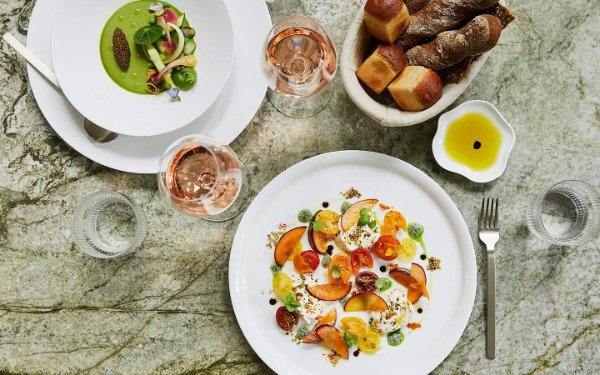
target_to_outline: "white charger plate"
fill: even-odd
[[[177,0],[173,4],[186,14],[187,19],[196,30],[195,40],[198,46],[195,52],[199,64],[195,67],[199,81],[191,90],[181,93],[182,101],[174,101],[165,93],[154,95],[141,95],[125,90],[113,81],[104,68],[100,54],[100,38],[107,22],[118,9],[133,1],[129,0],[70,0],[63,4],[54,22],[51,45],[53,66],[63,93],[74,107],[83,115],[96,124],[116,133],[133,136],[151,136],[167,133],[188,125],[211,106],[224,88],[230,74],[233,60],[234,42],[231,20],[223,0]],[[141,26],[123,25],[124,30],[137,30]],[[145,15],[148,11],[145,7],[142,11]]]
[[[91,142],[83,127],[84,119],[62,94],[51,85],[33,67],[27,67],[33,93],[42,112],[52,127],[64,141],[84,156],[107,167],[130,173],[157,173],[159,160],[162,154],[173,141],[188,134],[200,133],[212,136],[225,143],[231,143],[245,128],[252,119],[262,102],[267,86],[262,70],[262,64],[264,41],[271,27],[271,22],[267,7],[263,0],[225,0],[232,20],[234,33],[235,53],[232,73],[223,91],[215,103],[200,117],[187,126],[171,133],[149,137],[134,137],[121,135],[115,140],[106,144],[98,144]],[[45,63],[52,68],[50,39],[53,23],[58,10],[66,0],[38,0],[32,14],[28,31],[27,46]]]
[[[476,261],[470,233],[457,207],[438,184],[418,169],[402,161],[382,154],[360,151],[341,151],[321,155],[298,163],[275,178],[259,193],[246,212],[237,230],[233,243],[229,265],[229,287],[236,318],[247,340],[264,362],[280,375],[337,374],[394,374],[399,373],[416,375],[429,373],[445,359],[459,340],[468,322],[473,306],[476,288]],[[322,201],[334,199],[351,186],[356,187],[365,198],[377,198],[403,212],[407,220],[422,223],[425,228],[424,238],[430,255],[442,258],[442,270],[433,272],[428,281],[431,296],[423,321],[423,327],[411,333],[399,347],[389,347],[385,343],[375,355],[362,355],[341,361],[334,368],[322,355],[327,349],[318,345],[297,345],[275,325],[275,307],[268,304],[272,280],[269,267],[273,262],[273,251],[266,247],[266,236],[280,223],[295,223],[299,209],[318,207]]]

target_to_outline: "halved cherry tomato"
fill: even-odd
[[[389,261],[393,260],[396,258],[398,251],[400,247],[400,243],[394,236],[390,235],[382,235],[372,247],[371,250],[376,256],[384,260]]]
[[[390,211],[385,214],[383,224],[381,227],[381,235],[396,235],[399,229],[406,231],[407,229],[407,223],[405,218],[400,212],[396,211]]]
[[[301,274],[310,273],[314,271],[318,266],[320,262],[318,255],[313,250],[304,251],[295,257],[293,261],[294,267],[297,272]]]
[[[331,260],[328,267],[328,276],[331,281],[335,281],[341,279],[345,284],[349,281],[352,275],[352,271],[351,260],[348,256],[341,254],[335,254]],[[334,278],[332,272],[333,266],[337,266],[340,271],[340,278]]]
[[[291,331],[293,326],[298,323],[299,318],[298,317],[298,313],[294,311],[295,312],[289,312],[285,306],[280,306],[276,312],[276,322],[281,329],[285,331]]]
[[[307,251],[303,251],[300,255],[304,260],[312,269],[313,271],[317,269],[320,263],[320,260],[318,255],[315,251],[311,250],[305,250]]]
[[[351,260],[352,270],[353,274],[357,274],[359,271],[361,266],[368,268],[373,268],[373,258],[371,254],[367,250],[359,248],[352,252],[351,256]]]

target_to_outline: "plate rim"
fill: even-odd
[[[40,74],[32,67],[27,65],[27,73],[33,96],[43,116],[58,137],[70,147],[86,158],[108,168],[123,172],[141,174],[155,174],[158,170],[158,161],[162,153],[162,148],[153,154],[146,154],[139,157],[126,153],[122,145],[114,146],[114,142],[103,144],[91,142],[83,129],[83,118],[62,94],[60,90],[55,88]],[[236,77],[241,74],[241,68],[235,69],[235,59],[232,75],[221,95],[208,111],[189,125],[174,132],[151,137],[134,137],[152,142],[158,137],[166,137],[165,148],[174,140],[185,134],[201,133],[216,136],[225,143],[230,144],[242,133],[255,117],[263,102],[267,87],[266,81],[256,85],[251,91],[244,91],[244,101],[249,104],[244,106],[243,111],[233,110],[234,106],[239,107],[241,98],[233,98],[225,106],[223,97],[241,91],[247,86]],[[50,37],[48,32],[51,28],[54,18],[58,12],[52,13],[52,5],[62,0],[38,0],[33,8],[27,35],[27,46],[52,69],[49,45]],[[237,42],[236,58],[256,58],[247,51],[241,55],[239,44],[259,38],[256,34],[240,32],[239,18],[243,17],[245,9],[251,8],[254,16],[251,20],[258,30],[265,29],[265,35],[273,24],[266,4],[263,0],[224,0],[233,21],[234,38]],[[222,129],[225,123],[218,118],[225,118],[231,126],[227,126],[227,131],[222,132],[208,122],[217,123]],[[115,142],[122,138],[124,141],[135,138],[123,135]],[[235,115],[227,115],[226,112],[235,112]],[[253,36],[249,39],[245,39],[247,35]],[[206,115],[209,119],[203,119]]]
[[[477,285],[477,266],[474,246],[470,232],[462,214],[457,206],[445,190],[432,178],[418,168],[400,159],[388,155],[370,151],[356,150],[343,150],[321,154],[301,161],[289,167],[267,183],[255,197],[241,219],[238,225],[232,242],[228,267],[228,284],[230,296],[236,320],[244,336],[252,348],[265,364],[278,374],[294,374],[281,366],[279,362],[272,359],[264,348],[260,347],[252,336],[248,336],[248,323],[240,317],[241,292],[236,291],[236,270],[238,266],[234,260],[236,254],[240,252],[248,233],[242,233],[240,229],[245,227],[256,209],[255,201],[260,203],[280,180],[285,179],[294,174],[295,170],[307,164],[316,163],[321,166],[329,163],[334,165],[344,159],[344,163],[353,162],[364,163],[368,160],[378,160],[382,162],[395,163],[405,178],[409,174],[409,178],[427,184],[432,196],[446,213],[448,208],[453,219],[459,219],[454,224],[461,228],[457,233],[461,246],[465,247],[464,254],[467,260],[466,267],[471,271],[465,275],[466,286],[462,293],[466,294],[465,300],[469,302],[468,307],[462,306],[457,307],[462,313],[461,320],[458,326],[462,328],[455,333],[443,351],[445,355],[441,358],[431,361],[425,374],[429,373],[439,366],[450,354],[456,346],[467,328],[474,307]],[[398,169],[393,171],[398,173]]]

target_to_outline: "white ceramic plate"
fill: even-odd
[[[385,155],[361,151],[342,151],[317,156],[295,165],[272,180],[258,195],[245,213],[234,238],[229,265],[229,288],[236,317],[245,337],[264,362],[280,375],[337,374],[427,374],[440,364],[457,343],[467,324],[473,305],[476,287],[476,263],[471,237],[460,212],[443,189],[425,174],[407,163]],[[272,279],[269,268],[273,261],[273,251],[266,247],[266,237],[280,222],[297,223],[296,215],[300,209],[318,207],[322,201],[340,198],[340,192],[355,186],[367,198],[375,197],[401,210],[408,220],[422,223],[425,228],[425,239],[429,253],[442,259],[442,270],[433,272],[428,282],[431,297],[423,323],[423,327],[409,335],[400,347],[383,346],[375,355],[362,355],[341,361],[335,368],[321,355],[327,351],[317,345],[297,345],[275,325],[274,315],[277,306],[271,306],[268,302]]]
[[[97,144],[90,141],[83,127],[83,118],[58,90],[54,89],[35,69],[28,67],[29,78],[33,93],[40,108],[49,123],[62,139],[81,154],[98,163],[111,168],[132,173],[157,173],[160,156],[169,145],[178,138],[189,134],[200,133],[212,136],[226,143],[232,142],[245,128],[252,119],[262,102],[267,86],[261,67],[262,53],[266,36],[272,26],[267,7],[263,0],[225,0],[230,12],[234,29],[235,50],[234,63],[231,76],[219,98],[204,114],[189,125],[174,132],[152,137],[140,137],[120,136],[114,141],[107,144]],[[66,0],[37,0],[29,23],[27,46],[52,69],[50,45],[50,38],[53,22],[57,12]]]
[[[484,183],[492,181],[500,177],[504,172],[507,166],[508,160],[516,140],[516,136],[513,129],[494,105],[488,102],[480,100],[474,100],[463,103],[452,110],[445,113],[438,119],[438,126],[437,131],[432,142],[432,149],[434,157],[440,166],[449,171],[460,174],[475,182]],[[495,164],[490,168],[483,171],[477,171],[457,162],[450,158],[445,149],[444,145],[444,141],[449,125],[456,119],[470,112],[482,113],[494,123],[502,136],[502,141]]]
[[[132,1],[128,0],[68,0],[62,7],[55,20],[52,33],[52,61],[57,78],[64,94],[78,111],[93,122],[113,132],[133,136],[149,136],[167,133],[187,125],[204,113],[214,102],[223,89],[230,74],[233,60],[234,42],[231,20],[224,0],[177,0],[172,4],[185,13],[190,25],[196,29],[196,48],[198,82],[191,90],[181,93],[183,100],[179,102],[173,100],[165,93],[156,96],[138,94],[125,90],[113,81],[104,69],[100,55],[100,37],[107,22],[119,8]],[[125,29],[133,25],[122,25]],[[145,7],[141,12],[148,12]]]

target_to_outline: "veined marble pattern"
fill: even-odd
[[[227,288],[227,269],[230,246],[238,220],[224,224],[211,224],[178,216],[160,201],[154,176],[138,176],[109,170],[82,157],[65,145],[43,118],[28,86],[25,65],[3,41],[0,45],[0,311],[0,374],[148,374],[265,374],[270,372],[245,341],[236,323]],[[494,103],[516,130],[518,140],[505,175],[495,182],[478,185],[438,167],[429,148],[435,129],[435,119],[421,125],[400,129],[381,128],[353,106],[337,77],[333,101],[321,114],[306,120],[292,120],[281,115],[266,101],[246,131],[232,145],[250,168],[257,190],[292,164],[316,154],[343,149],[373,150],[397,157],[419,167],[443,186],[460,208],[474,236],[479,268],[479,285],[470,323],[455,349],[434,374],[599,374],[600,366],[600,239],[579,248],[556,248],[534,238],[525,227],[524,212],[527,201],[544,188],[562,179],[578,178],[600,187],[600,6],[596,0],[584,1],[510,0],[510,5],[518,20],[508,27],[481,73],[456,103],[479,98]],[[128,257],[101,262],[81,254],[71,240],[70,225],[72,212],[81,198],[98,189],[118,190],[141,204],[149,219],[149,236],[140,249]],[[475,236],[480,201],[483,196],[500,196],[504,228],[498,249],[497,336],[498,357],[492,361],[485,358],[485,253]],[[339,48],[361,0],[303,0],[306,13],[322,22]],[[34,0],[4,0],[0,2],[0,32],[10,31],[24,42]]]

